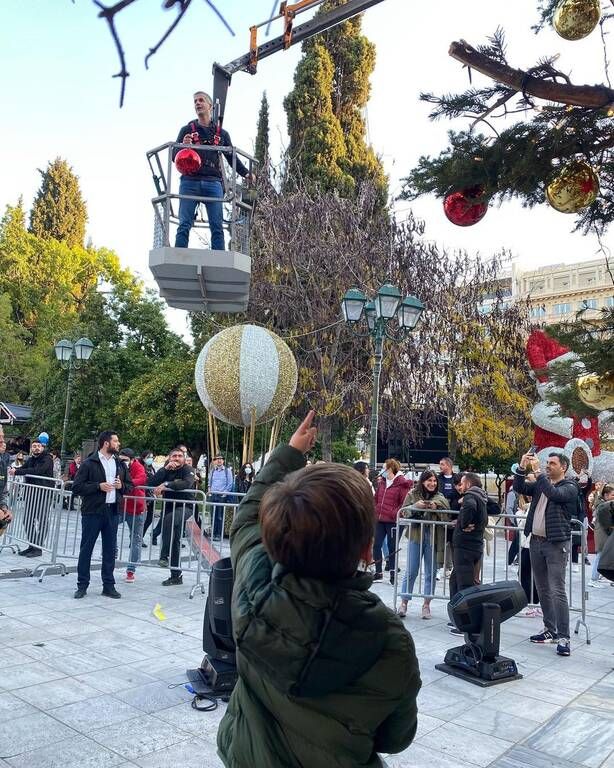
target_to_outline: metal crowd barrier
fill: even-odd
[[[65,494],[64,483],[57,479],[28,474],[8,479],[7,488],[9,493],[8,506],[12,513],[12,520],[0,538],[0,552],[8,548],[15,554],[19,551],[19,546],[36,547],[44,553],[44,560],[34,565],[31,576],[39,574],[39,583],[48,571],[59,569],[62,576],[66,574],[66,566],[57,560],[58,538]]]
[[[411,513],[432,511],[413,507],[404,507],[399,510],[395,531],[398,568],[402,553],[406,553],[404,566],[394,579],[394,609],[396,610],[404,575],[409,582],[415,571],[414,589],[407,593],[410,599],[424,598],[449,601],[449,581],[448,570],[452,568],[450,547],[445,546],[446,531],[455,526],[455,522],[436,521],[404,516]],[[572,518],[569,548],[568,575],[566,579],[566,589],[570,612],[579,613],[575,626],[575,635],[579,634],[580,626],[584,627],[587,645],[591,643],[590,631],[586,619],[586,603],[588,598],[584,557],[587,547],[587,527],[581,522]],[[486,530],[491,533],[489,553],[485,550],[481,563],[479,583],[488,583],[516,578],[522,583],[522,548],[519,541],[517,571],[512,572],[513,566],[508,563],[509,550],[514,537],[508,538],[509,533],[521,535],[518,526],[488,523]],[[417,569],[409,556],[409,540],[404,537],[405,530],[410,535],[413,525],[419,528],[419,561]],[[426,591],[427,575],[424,564],[423,549],[428,550],[429,539],[432,556],[431,592]],[[582,564],[579,569],[578,579],[574,579],[571,555],[572,544],[580,543],[580,559]],[[437,538],[444,542],[442,563],[437,563]],[[531,570],[530,584],[526,586],[531,598],[535,593],[533,575]],[[523,527],[526,516],[516,515]],[[529,601],[530,608],[538,606]]]

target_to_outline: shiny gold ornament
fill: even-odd
[[[593,373],[581,376],[577,380],[578,395],[584,404],[600,412],[607,410],[614,409],[614,372],[603,376],[599,376]]]
[[[221,421],[253,430],[255,426],[271,421],[281,415],[289,405],[296,391],[298,374],[296,361],[288,345],[276,334],[262,327],[251,325],[237,325],[223,330],[210,339],[200,353],[195,368],[195,383],[201,401],[209,413]]]
[[[576,213],[592,204],[599,194],[599,177],[593,168],[584,161],[574,160],[565,165],[562,169],[557,169],[546,188],[546,197],[550,205],[558,211],[565,213]]]
[[[601,15],[601,0],[561,0],[555,10],[553,20],[555,31],[563,38],[570,41],[577,41],[589,35],[595,28],[599,22]]]

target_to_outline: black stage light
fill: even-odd
[[[227,699],[235,686],[237,679],[235,645],[232,634],[231,602],[233,585],[233,572],[230,558],[223,558],[213,564],[209,580],[209,586],[203,623],[203,650],[205,654],[199,669],[187,670],[187,675],[195,693],[202,696],[209,695]]]
[[[459,630],[464,631],[465,641],[463,645],[448,650],[443,664],[435,665],[437,669],[483,687],[521,678],[514,660],[499,655],[500,645],[500,624],[515,615],[527,605],[527,600],[524,590],[518,581],[510,580],[470,587],[458,592],[448,604],[448,613],[451,621]]]

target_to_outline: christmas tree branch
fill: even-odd
[[[549,101],[588,108],[603,108],[614,104],[614,90],[601,85],[575,85],[568,82],[563,83],[538,77],[529,72],[513,68],[478,51],[465,41],[452,42],[449,49],[449,55],[467,66],[508,87],[514,91]]]

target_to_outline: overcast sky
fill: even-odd
[[[114,248],[122,260],[151,284],[147,263],[153,230],[152,185],[144,151],[175,138],[179,127],[193,117],[191,96],[195,89],[211,90],[213,60],[224,64],[247,51],[249,44],[249,26],[270,16],[272,0],[217,0],[216,5],[236,34],[233,38],[203,0],[194,0],[186,18],[144,71],[143,57],[173,18],[159,0],[140,0],[118,17],[118,28],[124,42],[130,72],[124,109],[118,107],[119,81],[111,76],[119,69],[115,51],[105,25],[91,0],[3,0],[0,13],[0,101],[2,112],[2,141],[0,145],[0,206],[15,202],[22,194],[28,208],[41,179],[36,170],[58,155],[67,159],[79,177],[89,211],[88,234],[96,245]],[[466,88],[467,72],[446,54],[451,40],[464,39],[475,45],[501,25],[507,33],[509,61],[514,66],[526,69],[546,54],[561,53],[558,65],[578,83],[603,81],[601,38],[597,30],[583,42],[566,42],[549,29],[536,36],[529,29],[537,18],[536,0],[474,0],[470,3],[385,0],[364,14],[363,30],[377,47],[377,62],[367,116],[370,140],[391,178],[391,192],[399,194],[400,180],[421,154],[435,154],[445,146],[446,130],[463,128],[465,121],[431,123],[427,118],[429,108],[418,100],[419,91],[452,92]],[[528,211],[515,202],[492,208],[478,226],[456,228],[444,218],[440,200],[425,198],[413,203],[413,211],[427,222],[427,236],[450,248],[459,247],[487,254],[505,247],[526,266],[594,258],[598,246],[594,238],[571,233],[574,219],[544,206]],[[300,51],[297,47],[260,62],[257,76],[237,73],[230,89],[225,122],[235,145],[252,152],[261,93],[266,90],[271,104],[272,154],[278,155],[287,141],[283,98],[290,89]],[[185,331],[185,313],[171,312],[173,327]],[[408,211],[408,203],[398,202],[399,214]],[[476,72],[474,83],[486,82]]]

